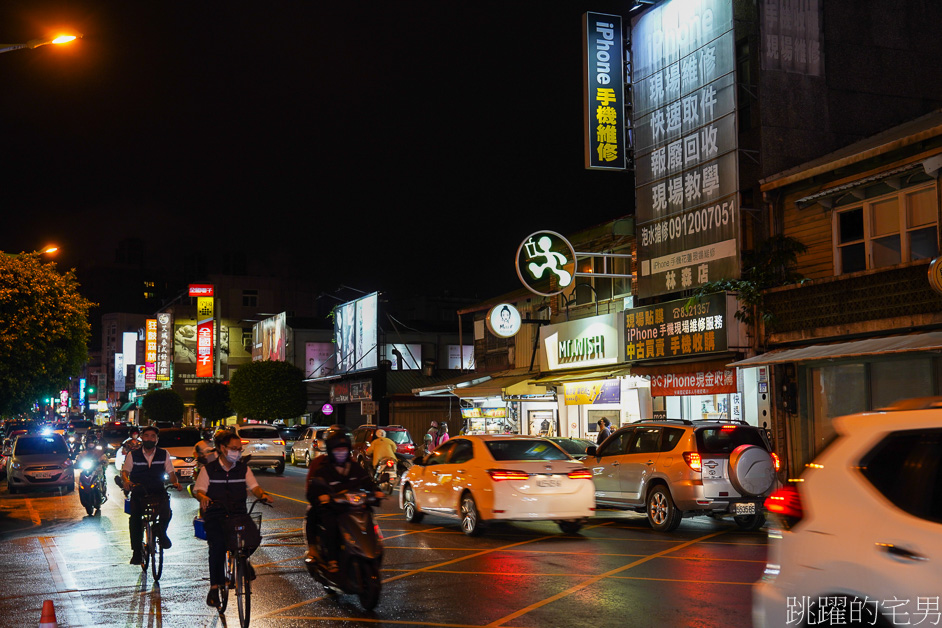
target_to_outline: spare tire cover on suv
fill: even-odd
[[[760,496],[767,492],[773,485],[775,478],[774,465],[770,454],[764,449],[754,445],[740,445],[730,454],[729,463],[729,475],[730,481],[735,489],[744,496]]]

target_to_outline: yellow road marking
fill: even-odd
[[[488,624],[487,628],[497,627],[521,616],[581,590],[598,582],[603,579],[622,572],[661,556],[670,553],[699,542],[725,533],[727,531],[719,531],[662,551],[640,559],[626,565],[593,577],[566,590],[525,607],[515,612]]]
[[[42,521],[40,516],[34,507],[32,503],[32,499],[26,499],[25,503],[31,519],[34,525],[39,526],[41,525]]]
[[[752,586],[756,584],[756,582],[737,582],[710,580],[700,580],[678,579],[663,578],[643,577],[621,576],[611,576],[612,579],[640,580],[649,581],[655,581],[672,582],[698,584],[702,585],[706,584],[725,585],[735,585]]]
[[[277,494],[272,492],[266,491],[271,495],[292,501],[300,503],[309,504],[308,500],[301,500],[291,497],[285,495]]]
[[[427,622],[411,620],[400,620],[346,617],[328,616],[284,616],[284,619],[315,621],[326,621],[334,624],[340,621],[344,623],[360,623],[401,625],[416,626],[429,626],[445,628],[483,628],[478,624],[465,624],[443,623]]]

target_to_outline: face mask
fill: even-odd
[[[337,465],[342,465],[346,463],[349,457],[349,450],[345,448],[338,448],[333,450],[332,454],[335,461]]]
[[[156,448],[157,443],[154,441],[143,441],[142,445],[144,449],[150,450]]]
[[[226,452],[226,457],[229,462],[234,464],[240,460],[242,452],[237,450],[230,450]]]

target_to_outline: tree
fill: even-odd
[[[89,309],[95,305],[80,294],[74,272],[58,273],[53,262],[44,262],[38,253],[12,255],[0,253],[0,414],[25,412],[35,401],[54,396],[67,386],[69,378],[80,374],[82,366],[88,361],[87,344],[90,336]]]
[[[182,397],[177,393],[170,389],[158,389],[148,392],[145,396],[142,403],[145,414],[152,423],[157,421],[172,422],[180,422],[183,417],[185,406]]]
[[[239,367],[230,380],[230,397],[232,405],[240,417],[267,422],[300,416],[305,410],[307,405],[306,388],[303,382],[304,375],[302,370],[287,362],[275,361],[256,361]]]
[[[710,282],[696,289],[691,301],[708,294],[726,291],[738,293],[741,309],[735,313],[735,317],[758,332],[757,323],[762,322],[768,327],[774,326],[774,315],[765,309],[764,292],[769,289],[790,284],[803,282],[805,278],[795,269],[798,255],[806,252],[807,247],[797,239],[782,235],[776,235],[760,243],[754,250],[744,251],[742,256],[743,270],[740,279],[726,279]]]
[[[211,425],[227,417],[232,414],[229,386],[221,383],[204,383],[197,387],[195,393],[195,408],[199,415],[209,421]]]

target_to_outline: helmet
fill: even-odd
[[[348,449],[352,449],[352,444],[346,427],[342,425],[336,424],[330,427],[324,434],[325,447],[329,460],[334,461],[332,451],[337,448],[344,447]]]
[[[375,434],[376,438],[384,438],[386,435],[386,431],[380,428],[376,430]]]
[[[439,426],[439,422],[434,420],[432,421],[431,422],[431,428],[436,428],[436,430]]]

